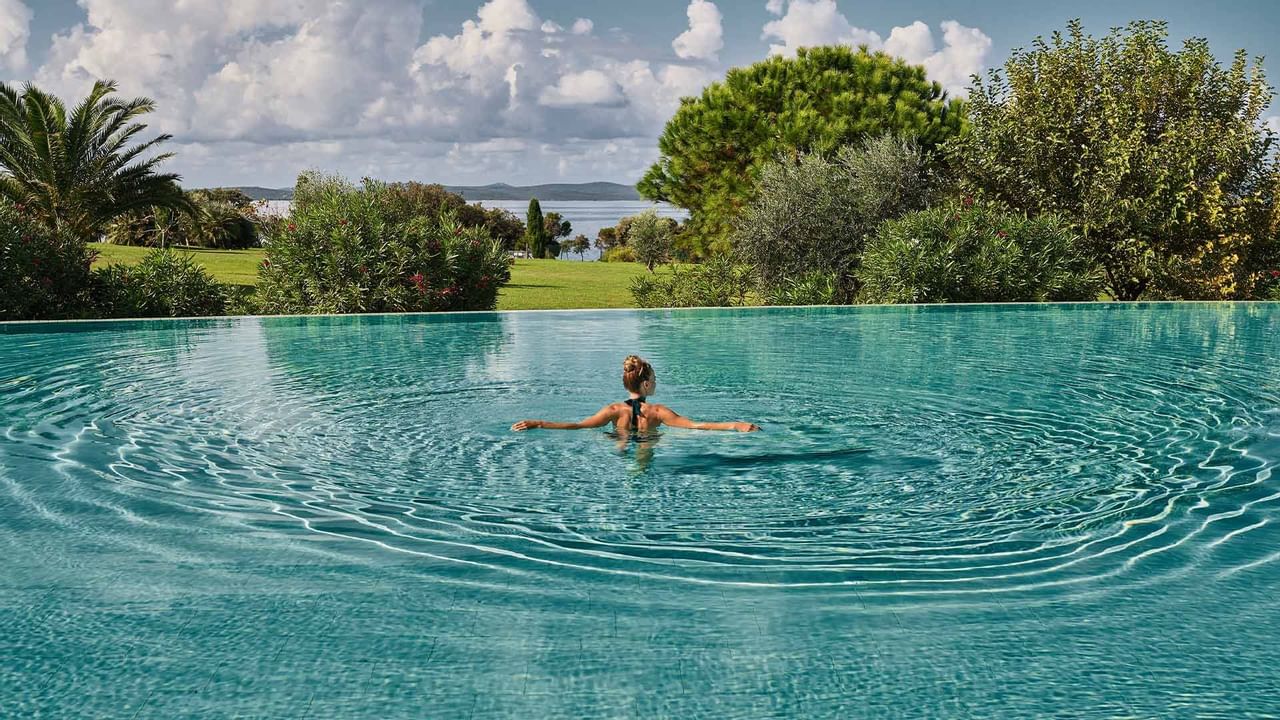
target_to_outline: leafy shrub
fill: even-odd
[[[1010,54],[1002,71],[975,80],[968,101],[970,131],[954,139],[948,149],[967,184],[978,193],[1030,214],[1055,213],[1071,223],[1104,268],[1109,294],[1123,301],[1149,297],[1237,298],[1249,293],[1247,277],[1271,265],[1259,263],[1259,246],[1269,242],[1278,171],[1274,134],[1263,125],[1273,94],[1259,63],[1251,67],[1243,49],[1224,67],[1206,39],[1196,37],[1170,46],[1167,22],[1137,21],[1097,38],[1087,34],[1078,19],[1059,31]]]
[[[82,315],[86,309],[91,265],[94,254],[81,239],[53,230],[27,213],[24,207],[0,200],[0,320],[60,319]]]
[[[800,286],[810,287],[815,277],[832,286],[820,294],[804,291],[805,301],[829,296],[830,302],[851,303],[856,293],[856,273],[866,235],[872,233],[880,222],[929,205],[940,185],[921,150],[912,143],[885,136],[840,149],[834,157],[812,154],[773,162],[764,168],[758,193],[737,220],[733,236],[734,252],[755,270],[764,297],[782,299],[791,297]]]
[[[403,223],[414,217],[437,217],[443,215],[453,215],[462,226],[469,228],[483,228],[491,235],[501,241],[507,250],[515,249],[524,236],[525,224],[508,210],[485,208],[479,204],[468,204],[463,196],[449,191],[442,185],[407,182],[381,185],[381,202],[385,209],[387,220],[393,223]]]
[[[106,226],[105,239],[108,243],[135,246],[169,247],[176,246],[205,247],[223,249],[242,249],[259,246],[261,242],[261,228],[266,222],[258,213],[258,206],[240,191],[221,189],[217,190],[197,190],[186,193],[190,207],[183,211],[160,207],[149,208],[119,217]]]
[[[230,289],[225,285],[214,280],[192,255],[167,249],[157,249],[149,253],[136,266],[113,265],[93,271],[93,300],[97,315],[103,317],[186,317],[220,315],[226,311]]]
[[[509,281],[511,261],[500,242],[482,227],[464,227],[453,214],[427,215],[402,202],[395,189],[368,179],[358,188],[340,178],[308,173],[299,179],[289,221],[273,224],[266,255],[259,273],[259,300],[264,313],[302,313],[405,312],[493,309],[501,285]]]
[[[802,277],[786,280],[771,287],[766,299],[767,304],[779,306],[823,305],[839,304],[839,281],[834,275],[820,272],[812,272]]]
[[[868,240],[859,274],[862,284],[861,301],[880,303],[983,302],[1095,300],[1101,288],[1101,275],[1080,240],[1059,217],[1048,215],[1032,219],[968,200],[921,211],[884,223],[876,234]]]
[[[637,257],[633,248],[625,245],[619,245],[610,248],[603,252],[600,259],[604,262],[637,262]]]
[[[1255,289],[1255,296],[1263,300],[1276,301],[1280,301],[1280,269],[1273,269],[1265,272],[1258,280]]]
[[[683,269],[674,265],[670,274],[655,274],[641,275],[633,279],[631,289],[632,295],[639,307],[724,307],[747,305],[747,294],[752,283],[749,268],[733,262],[728,256],[719,256],[702,264]]]

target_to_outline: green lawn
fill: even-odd
[[[224,283],[249,286],[257,284],[257,269],[266,253],[262,249],[244,250],[193,249],[188,250],[215,278]],[[122,264],[134,264],[139,262],[152,248],[102,244],[98,243],[90,246],[99,253],[97,265]]]
[[[512,271],[512,280],[500,293],[498,310],[605,308],[635,307],[629,289],[632,278],[647,271],[638,263],[607,263],[572,260],[538,260],[518,259]],[[239,251],[191,249],[191,253],[220,281],[235,285],[254,285],[257,279],[257,268],[265,254],[261,249]],[[98,264],[136,263],[150,250],[146,248],[101,244],[94,244],[93,248],[100,253]]]

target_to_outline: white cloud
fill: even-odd
[[[706,0],[692,0],[687,9],[687,16],[689,20],[689,30],[678,36],[672,44],[677,56],[684,59],[705,60],[718,60],[718,52],[724,47],[722,24],[723,16],[715,4]]]
[[[159,110],[146,119],[154,131],[175,134],[177,158],[167,166],[195,185],[231,183],[284,184],[308,167],[322,167],[352,175],[451,181],[537,181],[561,168],[571,179],[636,179],[657,155],[655,138],[683,95],[695,93],[721,73],[703,59],[669,60],[661,48],[636,46],[624,37],[598,38],[592,20],[578,17],[569,28],[539,16],[528,0],[475,0],[475,16],[450,30],[421,40],[424,0],[224,0],[220,3],[161,0],[81,0],[86,21],[58,35],[33,79],[57,94],[74,101],[98,78],[116,79],[123,95],[155,97]],[[691,16],[689,45],[699,57],[718,50],[718,11],[707,3]]]
[[[0,70],[7,68],[16,73],[25,70],[27,41],[29,37],[32,12],[21,0],[0,0]]]
[[[883,48],[885,52],[900,57],[910,63],[924,65],[929,79],[941,83],[951,94],[964,95],[972,75],[981,73],[992,45],[992,39],[977,29],[964,26],[955,21],[942,21],[944,45],[942,49],[935,51],[932,31],[925,23],[917,21],[908,26],[894,28]]]
[[[616,106],[625,104],[626,100],[618,83],[597,69],[563,75],[556,85],[544,89],[539,98],[539,104],[550,107],[567,107],[593,105],[604,106]]]
[[[480,26],[489,32],[500,34],[520,30],[532,30],[538,26],[538,18],[526,0],[490,0],[477,11]]]
[[[767,9],[780,18],[765,24],[762,39],[780,41],[771,45],[770,53],[791,56],[801,47],[838,44],[854,46],[865,45],[874,50],[882,50],[913,64],[923,65],[930,79],[939,82],[950,94],[966,96],[970,76],[983,71],[993,41],[979,29],[965,26],[953,20],[942,21],[943,47],[937,50],[932,29],[920,20],[906,26],[894,27],[885,41],[874,31],[853,26],[832,0],[770,0]]]
[[[780,17],[766,24],[763,29],[762,39],[780,41],[770,45],[770,54],[793,56],[799,48],[835,44],[881,46],[881,38],[877,33],[852,26],[847,19],[839,10],[834,0],[791,0],[785,7],[785,15],[781,2],[770,3],[769,10]]]

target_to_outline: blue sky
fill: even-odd
[[[173,168],[191,185],[234,184],[289,185],[300,170],[318,168],[358,176],[465,183],[609,180],[633,182],[656,155],[656,137],[679,98],[737,66],[818,42],[866,43],[922,64],[951,91],[962,95],[967,74],[1001,64],[1011,51],[1079,16],[1095,34],[1134,19],[1166,19],[1174,41],[1192,35],[1205,36],[1224,60],[1237,48],[1280,59],[1280,3],[1239,0],[1206,10],[1206,4],[1180,1],[1076,2],[821,0],[648,0],[644,2],[549,0],[207,0],[0,0],[0,79],[33,80],[69,98],[83,92],[94,76],[113,76],[126,94],[154,96],[161,105],[151,125],[175,136]]]

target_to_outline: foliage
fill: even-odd
[[[580,234],[564,244],[568,251],[579,255],[582,261],[586,252],[591,249],[591,241],[586,235]]]
[[[572,235],[572,224],[558,212],[550,212],[545,214],[544,219],[544,224],[547,238],[550,240],[558,240]]]
[[[500,241],[480,227],[465,227],[452,215],[431,216],[404,202],[401,194],[385,185],[368,179],[358,188],[341,178],[307,173],[298,180],[289,222],[279,226],[269,240],[259,279],[259,298],[264,312],[299,313],[402,312],[493,309],[500,286],[510,280],[510,260]]]
[[[526,229],[524,239],[524,245],[531,257],[540,259],[545,257],[547,245],[549,239],[545,219],[538,200],[534,198],[530,200],[526,218]]]
[[[218,191],[197,190],[186,193],[191,206],[188,212],[180,212],[164,207],[154,207],[117,218],[106,226],[105,241],[112,244],[147,246],[164,248],[177,245],[223,249],[244,249],[261,245],[261,228],[266,222],[257,212],[258,206],[250,200],[245,202],[231,194],[239,191]]]
[[[691,211],[689,248],[700,255],[727,250],[732,221],[740,209],[752,200],[763,166],[780,156],[807,153],[831,155],[840,147],[885,133],[914,138],[929,152],[962,129],[963,107],[959,101],[949,100],[938,83],[928,81],[924,69],[882,53],[839,46],[801,49],[795,58],[774,57],[749,67],[730,70],[724,81],[709,85],[698,99],[685,99],[660,138],[661,157],[637,186],[644,197],[668,202]]]
[[[189,209],[189,203],[177,183],[178,175],[157,173],[155,169],[172,155],[167,153],[153,154],[156,148],[171,137],[165,134],[133,146],[129,145],[147,126],[133,121],[154,109],[154,103],[146,98],[122,100],[111,97],[117,88],[115,83],[98,81],[85,99],[69,112],[60,100],[29,84],[20,91],[0,82],[0,169],[0,196],[25,207],[32,218],[58,232],[64,232],[83,241],[96,239],[112,219],[149,208]]]
[[[857,291],[856,272],[865,238],[880,222],[927,206],[938,192],[939,183],[923,152],[913,143],[883,136],[845,147],[830,157],[816,154],[780,158],[763,169],[759,192],[734,224],[733,244],[738,257],[753,268],[762,294],[778,304],[815,304],[822,297],[833,303],[852,303]],[[817,294],[807,289],[820,277],[825,290]]]
[[[627,247],[633,251],[637,261],[643,263],[649,271],[653,272],[655,265],[667,261],[671,253],[676,223],[668,218],[662,218],[653,210],[648,210],[639,215],[630,217],[625,237]]]
[[[1257,280],[1256,297],[1266,300],[1273,301],[1280,301],[1280,268],[1274,268],[1263,272]]]
[[[70,318],[82,315],[86,308],[91,266],[94,255],[81,239],[63,230],[52,229],[22,206],[0,199],[0,320],[29,320]]]
[[[741,306],[747,304],[747,295],[752,284],[751,271],[748,267],[735,262],[727,256],[718,256],[704,263],[683,269],[674,265],[670,274],[650,274],[637,276],[632,281],[631,291],[638,307],[720,307]]]
[[[1067,223],[1051,214],[1033,218],[967,199],[920,211],[884,223],[867,242],[859,274],[862,284],[861,301],[875,303],[1062,301],[1095,300],[1103,282],[1096,265]]]
[[[799,306],[845,304],[845,300],[841,290],[841,277],[834,274],[817,271],[812,271],[803,275],[785,278],[783,281],[770,286],[765,297],[767,305],[782,306]]]
[[[1118,299],[1131,300],[1147,294],[1169,297],[1239,297],[1248,291],[1247,277],[1259,271],[1261,246],[1274,234],[1275,164],[1269,156],[1274,134],[1261,127],[1260,118],[1272,99],[1259,60],[1251,68],[1242,50],[1227,69],[1219,65],[1204,39],[1187,40],[1179,52],[1169,49],[1164,22],[1135,22],[1100,39],[1085,34],[1078,20],[1047,40],[1037,39],[1031,49],[1014,51],[1001,72],[993,71],[986,82],[978,81],[970,97],[971,132],[951,144],[951,154],[974,190],[1032,214],[1052,212],[1070,220],[1090,251],[1105,267],[1108,290]]]
[[[447,214],[454,216],[458,223],[467,228],[481,228],[502,242],[506,249],[513,250],[524,236],[525,226],[516,216],[506,210],[485,208],[479,204],[468,204],[463,196],[450,192],[443,185],[406,182],[389,184],[384,187],[384,203],[394,215],[394,221],[398,222],[409,216],[421,216],[436,217]]]
[[[93,271],[92,292],[96,314],[102,317],[186,317],[220,315],[226,311],[230,288],[217,281],[189,254],[167,249],[156,249],[147,254],[140,263],[131,266],[113,265]]]
[[[601,262],[626,262],[630,263],[639,262],[634,249],[625,245],[617,245],[603,252],[600,258]]]
[[[599,230],[595,242],[595,247],[601,251],[602,255],[614,247],[622,243],[616,227],[607,227]]]

